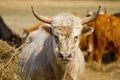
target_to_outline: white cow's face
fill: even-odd
[[[80,31],[77,31],[80,29],[76,30],[78,29],[74,29],[71,27],[56,27],[55,29],[54,27],[54,32],[53,36],[57,46],[55,50],[57,50],[56,56],[58,60],[62,60],[66,62],[66,61],[69,62],[67,61],[72,61],[74,59],[75,55],[76,52],[79,47],[78,48],[79,40]]]
[[[64,63],[70,61],[70,62],[74,60],[75,54],[78,48],[79,49],[78,45],[79,43],[79,38],[81,34],[83,28],[81,24],[80,25],[80,21],[79,18],[76,17],[72,15],[66,15],[64,16],[58,16],[53,19],[52,24],[52,28],[53,36],[57,46],[55,50],[56,50],[56,54],[57,60],[64,62]]]

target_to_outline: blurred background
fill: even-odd
[[[71,12],[75,13],[74,12],[78,14],[81,18],[86,16],[88,10],[93,12],[97,10],[98,6],[101,5],[102,7],[101,11],[102,9],[103,11],[105,7],[107,11],[107,13],[108,13],[112,14],[110,13],[120,12],[120,1],[118,0],[0,0],[0,15],[3,16],[4,19],[7,24],[13,31],[18,33],[18,31],[20,35],[22,33],[22,28],[27,28],[32,26],[38,23],[39,21],[35,19],[31,11],[31,5],[33,6],[36,11],[40,14],[48,16],[53,16],[59,13],[64,12]]]
[[[94,12],[97,11],[99,5],[101,5],[102,6],[101,11],[105,11],[103,10],[106,9],[108,14],[112,14],[115,13],[120,12],[120,0],[0,0],[0,14],[3,18],[5,22],[13,32],[17,34],[22,35],[23,31],[23,29],[25,29],[29,28],[38,24],[39,22],[33,15],[31,10],[31,6],[33,6],[35,10],[38,14],[40,14],[51,17],[54,16],[59,13],[63,12],[67,12],[74,13],[78,16],[82,18],[86,16],[87,12],[90,11]],[[116,67],[116,64],[112,64],[108,65],[104,65],[102,69],[103,70],[96,70],[96,67],[98,66],[92,66],[87,65],[86,68],[85,74],[83,80],[120,80],[120,67]],[[10,77],[9,79],[0,78],[6,80],[10,80]],[[16,80],[16,78],[12,78],[11,80]]]

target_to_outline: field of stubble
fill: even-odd
[[[6,23],[13,31],[14,32],[21,35],[24,28],[28,28],[33,26],[39,23],[39,22],[32,14],[31,10],[30,8],[32,4],[33,6],[38,13],[44,15],[49,16],[53,16],[61,12],[77,12],[78,14],[81,18],[84,17],[87,12],[87,10],[94,11],[96,11],[98,7],[98,5],[102,5],[102,7],[107,9],[107,12],[111,14],[116,12],[120,12],[120,1],[86,1],[76,1],[72,0],[64,1],[53,1],[41,0],[43,1],[37,0],[0,0],[0,14],[4,19],[4,20]],[[88,65],[86,62],[86,70],[85,72],[82,80],[120,80],[120,66],[116,66],[118,65],[115,63],[108,64],[106,65],[102,65],[101,69],[98,69],[96,64],[94,62],[92,65]],[[13,80],[12,78],[11,80]]]

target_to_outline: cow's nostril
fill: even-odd
[[[71,58],[73,56],[69,53],[59,53],[59,57],[63,59],[67,58]]]
[[[59,53],[59,57],[61,58],[65,58],[64,57],[62,53]]]
[[[71,58],[73,56],[70,54],[69,53],[68,58]]]

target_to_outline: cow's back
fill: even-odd
[[[119,29],[120,25],[119,24],[120,20],[113,16],[111,16],[107,14],[105,15],[99,15],[95,21],[89,23],[88,25],[93,27],[95,29],[95,33],[96,37],[98,37],[99,40],[101,36],[101,39],[104,39],[102,38],[109,40],[109,41],[113,41],[118,39],[119,40],[118,36],[120,36],[118,33],[120,32],[120,27]]]

